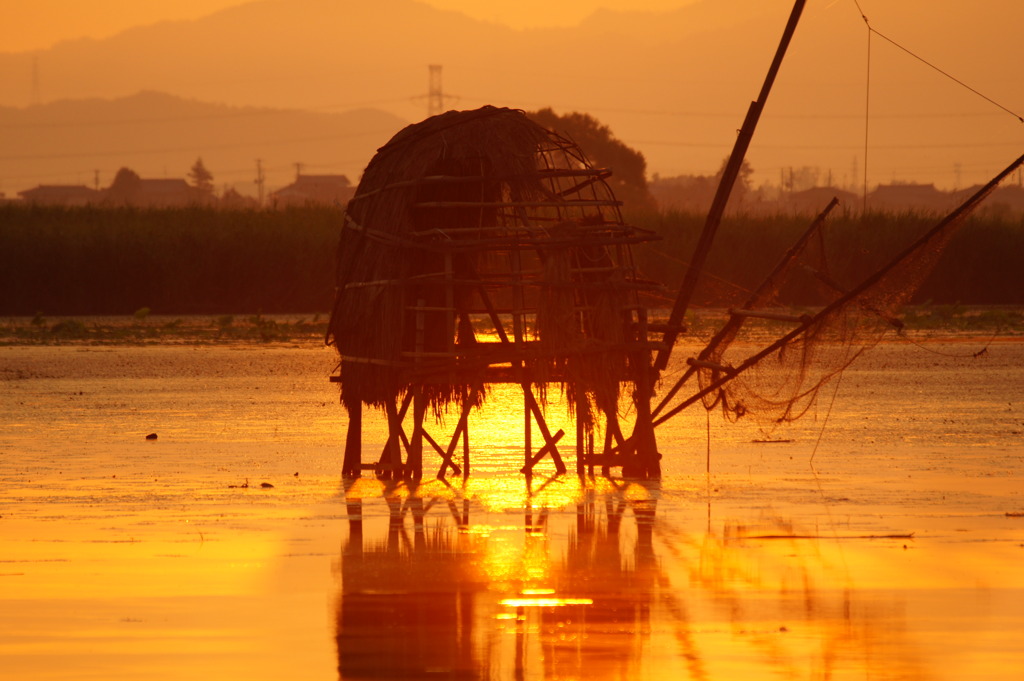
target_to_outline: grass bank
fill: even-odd
[[[319,345],[323,343],[327,326],[326,315],[201,315],[177,317],[141,314],[128,316],[0,317],[0,346],[27,345],[128,345],[175,344],[214,345],[221,344],[279,344]],[[914,338],[985,337],[1024,338],[1024,308],[992,306],[976,307],[954,306],[911,306],[904,311],[905,335]],[[727,318],[723,309],[696,308],[690,310],[686,320],[688,331],[684,340],[707,340]],[[764,320],[754,320],[748,323],[744,337],[753,340],[773,339],[792,328],[786,324]],[[482,336],[494,333],[489,321],[481,318],[476,331]],[[655,314],[654,321],[665,321],[667,309]]]

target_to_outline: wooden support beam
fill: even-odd
[[[567,469],[557,448],[553,446],[557,439],[553,440],[541,410],[529,384],[524,384],[524,393],[528,409],[527,418],[529,424],[529,416],[532,415],[537,424],[541,434],[545,441],[545,445],[542,452],[550,446],[550,452],[558,473],[562,474],[566,473]],[[531,459],[528,448],[527,467],[531,469],[536,462],[542,456],[538,455]]]
[[[452,467],[458,475],[458,469],[452,461],[452,457],[459,440],[460,435],[468,428],[468,419],[471,408],[471,404],[476,401],[475,390],[470,399],[463,402],[463,406],[459,421],[456,427],[447,449],[442,455],[443,461],[442,466],[437,475],[437,479],[444,479],[448,467]],[[468,453],[464,457],[464,463],[468,461]],[[465,474],[465,467],[462,472]]]
[[[587,407],[585,395],[581,389],[577,394],[575,407],[574,407],[576,418],[576,472],[579,477],[585,476],[586,472],[584,462],[586,458],[585,445],[585,430],[582,417],[584,408]]]
[[[413,422],[411,442],[409,443],[406,468],[407,472],[415,481],[422,478],[422,458],[424,434],[423,422],[426,411],[426,397],[423,393],[422,385],[416,387],[413,402]]]
[[[557,451],[556,444],[566,434],[561,429],[556,432],[536,454],[527,460],[526,464],[520,471],[528,476],[532,474],[532,468],[545,456],[550,453],[554,456]],[[566,473],[564,462],[557,472]]]
[[[632,461],[622,468],[623,475],[648,479],[661,478],[660,456],[658,450],[651,408],[651,402],[653,395],[653,372],[650,353],[645,351],[636,351],[632,358],[637,374],[635,381],[635,395],[636,415],[632,439],[635,443]],[[645,339],[647,332],[646,310],[638,310],[639,336]]]
[[[361,468],[362,406],[361,402],[353,409],[349,409],[342,473],[346,477],[359,477]]]
[[[423,433],[423,437],[439,455],[443,458],[446,456],[446,452],[424,428]],[[449,461],[448,464],[456,475],[460,475],[462,471],[454,462]]]
[[[801,323],[806,321],[811,317],[808,315],[793,315],[763,311],[739,309],[729,309],[728,312],[732,317],[741,317],[780,321],[795,323]]]
[[[731,375],[735,373],[735,368],[702,359],[692,358],[687,358],[686,363],[692,367],[709,369],[714,371],[718,371],[726,375]]]
[[[470,453],[468,435],[468,421],[467,424],[463,429],[463,468],[462,473],[464,478],[468,478],[470,471]],[[459,472],[458,467],[453,464],[451,464],[457,475]],[[469,404],[465,396],[466,394],[464,388],[464,403]],[[475,400],[475,391],[474,393],[474,402]]]
[[[401,457],[401,440],[405,437],[401,424],[401,419],[398,415],[395,405],[390,400],[385,403],[385,408],[389,430],[389,436],[382,453],[378,468],[386,477],[399,476],[403,468]]]

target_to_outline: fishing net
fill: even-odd
[[[658,419],[658,424],[699,399],[708,410],[719,407],[729,420],[747,416],[766,426],[793,421],[813,407],[820,391],[862,354],[888,335],[901,332],[900,310],[917,291],[965,220],[1006,175],[1020,164],[1024,156],[886,264],[853,286],[845,286],[833,278],[825,219],[834,202],[815,221],[758,288],[738,307],[730,310],[728,320],[697,356],[688,360],[689,367],[669,396],[694,373],[698,380],[698,391]],[[788,315],[780,312],[779,291],[799,280],[802,286],[814,285],[826,303],[816,314]],[[766,344],[753,342],[750,337],[765,336],[766,325],[775,325],[775,340]]]

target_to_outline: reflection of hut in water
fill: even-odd
[[[560,473],[566,469],[556,445],[564,432],[550,432],[543,414],[546,385],[562,384],[577,423],[577,471],[596,464],[618,466],[632,475],[657,475],[658,465],[649,413],[651,372],[646,311],[638,296],[648,285],[638,279],[629,247],[651,239],[651,233],[626,225],[606,180],[610,172],[592,167],[578,146],[529,120],[520,110],[486,107],[472,111],[452,111],[410,126],[397,134],[371,161],[348,208],[339,251],[337,294],[327,337],[340,353],[341,398],[350,416],[343,471],[348,476],[370,467],[383,474],[421,476],[425,441],[442,456],[441,476],[450,468],[461,471],[453,456],[461,440],[464,470],[469,466],[467,421],[470,411],[484,403],[488,385],[501,382],[521,384],[524,398],[525,474],[549,454]],[[362,464],[361,417],[364,404],[386,412],[390,439],[378,462]],[[626,447],[617,415],[621,384],[631,383],[637,408],[636,436]],[[428,409],[439,415],[454,407],[460,416],[446,448],[427,433],[423,422]],[[609,441],[601,455],[593,456],[593,427],[599,420]],[[402,425],[411,403],[413,429],[407,435]],[[544,440],[536,450],[530,444],[534,426]],[[611,441],[618,442],[622,450],[611,456]]]
[[[585,678],[590,680],[633,678],[835,678],[928,679],[898,595],[857,584],[846,562],[857,538],[831,534],[826,540],[790,521],[768,517],[750,524],[725,523],[719,532],[691,532],[678,525],[680,508],[692,508],[690,502],[629,490],[587,490],[577,502],[576,515],[534,507],[527,498],[525,522],[511,523],[510,514],[471,507],[487,516],[472,525],[468,506],[459,507],[459,495],[426,496],[401,484],[384,490],[385,514],[379,512],[381,500],[348,487],[350,528],[341,557],[336,636],[340,678]]]
[[[651,611],[657,605],[659,583],[665,579],[654,552],[652,535],[656,510],[656,499],[628,500],[620,495],[605,495],[603,515],[597,506],[594,493],[588,492],[586,498],[577,504],[576,530],[570,533],[564,559],[552,569],[553,587],[559,597],[569,602],[582,601],[585,605],[565,607],[540,608],[536,629],[547,671],[567,673],[569,678],[611,679],[635,678],[641,675],[642,658],[652,632]],[[628,508],[633,512],[636,535],[632,553],[623,551],[625,542],[621,531]]]
[[[527,502],[524,523],[497,528],[489,522],[473,527],[468,504],[460,508],[457,499],[421,498],[415,488],[387,487],[382,498],[387,507],[387,527],[378,511],[381,500],[361,496],[358,483],[347,488],[349,529],[340,560],[341,590],[337,603],[336,627],[339,679],[482,678],[625,678],[641,668],[641,654],[651,629],[651,611],[658,584],[665,579],[654,553],[652,535],[656,507],[653,499],[626,500],[619,494],[608,496],[602,514],[592,493],[578,504],[576,532],[569,532],[563,562],[554,559],[564,532],[550,529],[551,515],[546,507],[537,509]],[[637,525],[633,552],[622,550],[632,532],[620,532],[630,507]]]
[[[338,603],[336,633],[339,679],[486,678],[487,664],[474,637],[475,595],[485,588],[475,576],[473,537],[437,525],[425,525],[426,508],[423,498],[414,496],[404,499],[393,495],[384,497],[389,507],[389,523],[385,540],[364,541],[361,500],[349,501],[350,529],[341,562],[342,593]],[[413,521],[413,535],[411,539],[404,519],[411,514]]]

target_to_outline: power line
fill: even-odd
[[[189,152],[189,148],[181,147],[171,148],[141,149],[129,149],[64,153],[33,155],[14,155],[0,156],[0,161],[31,160],[45,160],[75,158],[86,158],[137,155],[142,155]],[[394,133],[394,130],[374,130],[352,133],[300,138],[272,140],[262,140],[249,142],[214,145],[203,145],[203,150],[220,150],[296,144],[344,139],[373,135],[373,136]]]
[[[863,12],[858,0],[853,0],[870,34],[878,36],[912,57],[916,59],[974,94],[1024,123],[1024,117],[977,90],[909,49],[876,29],[870,24],[869,20]]]

